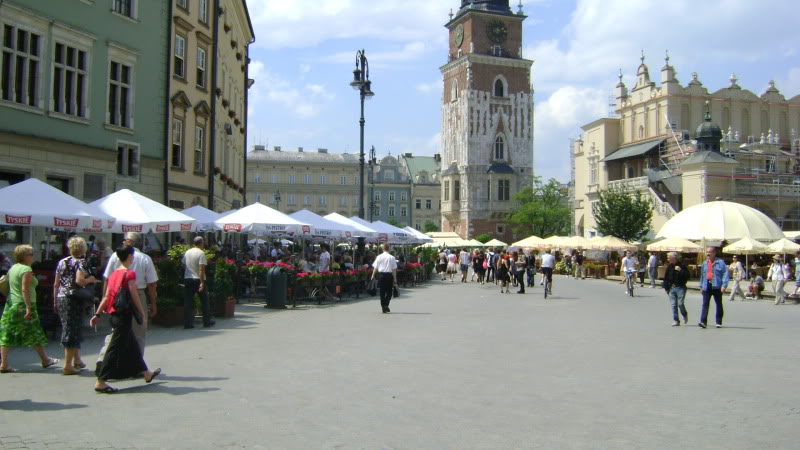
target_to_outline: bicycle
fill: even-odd
[[[634,297],[634,288],[635,284],[634,277],[634,273],[632,272],[626,272],[626,294],[632,297]]]
[[[542,275],[544,279],[544,298],[547,299],[548,295],[552,295],[550,276],[548,276],[548,271],[543,270]]]

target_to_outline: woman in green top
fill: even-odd
[[[10,286],[8,300],[0,322],[0,353],[2,357],[0,364],[0,373],[10,373],[16,371],[8,366],[8,355],[10,347],[23,347],[30,346],[40,355],[42,368],[48,368],[58,363],[59,360],[48,357],[43,347],[47,344],[47,338],[40,325],[36,305],[36,288],[39,282],[34,275],[31,266],[34,260],[32,247],[28,245],[19,245],[14,252],[14,256],[17,263],[9,269],[8,276]]]

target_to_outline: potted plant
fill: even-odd
[[[236,300],[233,296],[234,275],[237,269],[235,261],[221,257],[209,262],[209,273],[206,277],[210,277],[211,283],[209,287],[209,295],[214,313],[219,317],[234,317]]]
[[[184,313],[183,300],[173,297],[159,297],[157,304],[157,314],[152,318],[152,322],[155,324],[166,327],[170,327],[183,325],[184,318],[183,317]]]

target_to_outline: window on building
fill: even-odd
[[[504,140],[502,136],[497,136],[494,146],[494,159],[498,161],[504,160]]]
[[[346,185],[347,183],[347,176],[340,176],[340,185]]]
[[[428,199],[426,201],[426,209],[431,210],[432,208],[432,200]]]
[[[295,195],[294,195],[291,194],[287,196],[287,204],[290,205],[294,205],[296,204]]]
[[[68,178],[55,176],[47,176],[46,180],[47,184],[48,184],[65,193],[70,195],[70,189],[72,180]]]
[[[204,24],[208,24],[208,0],[198,0],[198,17],[200,22]]]
[[[138,145],[125,143],[120,143],[117,147],[117,171],[118,175],[133,177],[139,177],[139,163],[140,165],[139,149]]]
[[[319,198],[319,205],[326,205],[326,196],[324,195],[320,195]]]
[[[196,82],[198,87],[205,88],[206,86],[206,50],[198,47],[197,52],[197,65],[196,76],[197,80]]]
[[[189,0],[177,0],[177,5],[185,9],[188,9],[189,5],[188,7]]]
[[[130,120],[132,113],[130,106],[130,100],[132,92],[132,67],[127,65],[113,61],[111,61],[110,66],[108,122],[113,125],[129,128],[131,128]]]
[[[168,206],[173,209],[180,210],[186,209],[185,208],[185,204],[183,200],[178,200],[170,199],[168,202]]]
[[[406,202],[407,200],[407,193],[405,192],[401,192],[400,200],[403,202]]]
[[[486,199],[487,201],[491,201],[491,180],[487,180],[486,185]]]
[[[499,236],[500,235],[504,234],[505,230],[505,226],[503,225],[499,225],[499,223],[496,227],[496,232]]]
[[[83,181],[83,200],[89,202],[100,199],[104,196],[104,175],[85,173]]]
[[[352,205],[358,207],[360,203],[360,198],[356,196],[357,197],[353,197],[353,200]]]
[[[254,176],[254,183],[256,184],[260,184],[261,182],[261,175],[260,173],[256,173]]]
[[[380,201],[381,199],[381,193],[380,191],[376,191],[374,194],[374,200],[376,201]]]
[[[41,36],[35,33],[20,29],[10,24],[3,24],[2,64],[0,74],[0,90],[2,94],[2,99],[8,101],[35,107],[39,107],[39,93]]]
[[[502,80],[498,79],[495,81],[494,88],[494,96],[497,97],[504,97],[505,95],[505,88],[503,83]]]
[[[343,197],[340,197],[339,205],[342,206],[347,206],[347,197],[345,196],[341,196]]]
[[[183,152],[184,132],[184,121],[179,118],[173,118],[172,129],[172,151],[171,166],[175,168],[183,168],[184,160]]]
[[[113,0],[113,11],[115,12],[131,18],[135,18],[136,14],[136,2],[139,0]]]
[[[273,184],[278,184],[279,182],[279,175],[277,174],[271,174],[270,177],[270,183]]]
[[[395,206],[389,206],[388,209],[388,216],[390,217],[394,217],[395,215]]]
[[[325,185],[326,183],[326,177],[325,175],[321,175],[320,177],[319,175],[319,184],[321,185]]]
[[[394,171],[390,170],[388,170],[384,172],[384,179],[388,181],[392,181],[396,178],[395,177]]]
[[[291,173],[288,177],[289,181],[289,184],[296,184],[296,175],[292,174]]]
[[[381,205],[379,204],[375,204],[373,207],[374,212],[373,210],[375,216],[381,216]]]
[[[183,36],[176,34],[175,37],[174,60],[174,75],[182,79],[186,79],[186,73],[185,71],[186,67],[185,63],[186,55],[186,40]]]
[[[456,201],[460,201],[461,197],[460,186],[460,182],[459,180],[455,180],[453,186],[453,200]]]
[[[254,198],[256,203],[257,202],[260,203],[261,201],[261,194],[255,194]]]
[[[360,184],[360,176],[355,176],[354,179],[354,185],[359,186]]]
[[[403,206],[401,206],[400,209],[400,216],[402,217],[406,217],[407,215],[407,207]]]
[[[450,183],[449,181],[445,181],[444,184],[444,201],[449,201],[450,197]]]
[[[498,201],[506,201],[510,200],[510,180],[498,180]]]
[[[416,199],[415,202],[415,209],[419,210],[422,209],[422,203],[421,199]]]
[[[55,48],[53,71],[53,111],[83,118],[87,117],[86,104],[88,71],[88,55],[85,51],[57,42]]]
[[[204,166],[205,144],[205,128],[201,126],[195,126],[195,139],[194,162],[194,169],[195,173],[203,173],[205,168]]]
[[[304,178],[304,184],[311,184],[311,176],[309,175],[305,175]]]
[[[393,191],[389,192],[389,201],[395,201],[395,193],[396,192]]]
[[[311,203],[311,196],[309,195],[305,195],[304,198],[303,204],[306,205],[310,205]]]

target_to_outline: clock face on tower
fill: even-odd
[[[456,27],[455,32],[455,43],[458,48],[462,45],[464,37],[464,29],[463,24],[460,24]]]
[[[507,36],[507,29],[505,25],[502,21],[498,20],[492,20],[487,26],[487,33],[490,40],[498,44],[502,43],[506,40]]]

